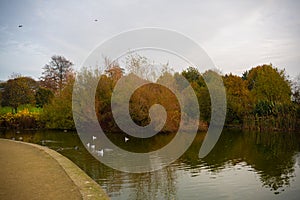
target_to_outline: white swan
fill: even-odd
[[[126,137],[125,137],[124,141],[125,139],[125,143],[126,142],[130,139]]]
[[[97,155],[103,157],[104,152],[102,148],[101,150],[98,150],[96,151]]]

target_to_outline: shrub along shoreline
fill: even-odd
[[[36,129],[43,128],[44,126],[42,121],[41,120],[41,113],[36,111],[30,111],[28,110],[30,109],[26,108],[22,110],[19,110],[17,113],[9,112],[0,115],[0,127],[4,128],[23,129]]]
[[[69,130],[76,130],[75,123],[74,125],[73,119],[69,120],[69,121],[67,126],[49,126],[45,120],[45,113],[43,113],[43,109],[35,110],[36,109],[31,109],[24,107],[26,108],[21,109],[16,113],[11,112],[1,113],[0,118],[0,128],[22,130],[33,130],[46,129]],[[246,116],[243,120],[243,124],[238,123],[234,124],[225,124],[224,127],[231,129],[249,130],[258,131],[300,131],[300,120],[294,116],[290,116],[290,114],[283,116],[278,116],[270,115],[266,116],[252,115]],[[209,123],[200,120],[198,131],[207,131],[208,129]],[[109,132],[115,132],[117,133],[121,131],[117,129]],[[162,132],[160,133],[168,133],[168,131]],[[4,109],[9,110],[8,107]]]

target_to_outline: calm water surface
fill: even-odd
[[[198,153],[205,134],[200,132],[196,137],[193,144],[183,156],[167,167],[155,172],[139,174],[133,174],[121,172],[107,167],[99,162],[85,150],[79,138],[75,132],[49,131],[32,131],[17,133],[14,131],[6,131],[2,130],[0,134],[1,138],[15,138],[17,141],[21,136],[24,141],[47,146],[57,151],[70,159],[75,163],[105,189],[111,199],[221,199],[300,199],[300,133],[265,133],[245,132],[229,130],[223,131],[221,137],[211,153],[204,159],[198,159]],[[144,151],[161,148],[162,144],[171,140],[174,135],[158,135],[146,140],[130,140],[131,150],[138,152],[140,148]],[[114,133],[111,137],[112,141],[122,140],[123,136]]]

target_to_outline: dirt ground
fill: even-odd
[[[78,188],[66,173],[59,163],[43,150],[35,148],[35,147],[21,143],[5,140],[0,140],[0,200],[13,199],[29,199],[31,200],[36,199],[40,200],[45,199],[53,199],[58,200],[62,199],[66,200],[71,199],[82,199],[82,196]]]

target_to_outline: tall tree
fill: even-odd
[[[189,82],[198,81],[198,80],[201,75],[199,71],[195,68],[194,67],[191,67],[187,68],[188,69],[182,71],[182,74]]]
[[[14,111],[17,112],[17,109],[20,105],[25,104],[34,104],[35,102],[35,93],[37,89],[38,85],[36,81],[29,77],[19,77],[17,78],[11,79],[6,82],[4,89],[3,96],[3,100],[2,102],[4,105],[13,107]]]
[[[44,105],[43,110],[42,117],[46,128],[67,129],[74,129],[75,125],[73,120],[72,107],[72,94],[73,90],[74,78],[69,78],[69,79],[65,86],[62,90],[60,95],[54,96],[51,101],[47,104]]]
[[[67,83],[70,76],[73,76],[73,68],[72,70],[73,63],[65,58],[65,57],[57,55],[55,55],[51,57],[51,61],[43,67],[44,71],[43,70],[42,75],[40,78],[41,82],[41,86],[50,89],[54,92],[59,92],[60,94],[63,88]]]
[[[249,91],[247,87],[246,82],[243,78],[235,75],[230,74],[223,77],[224,85],[226,89],[227,103],[227,111],[226,122],[229,123],[233,123],[238,122],[240,123],[244,116],[248,114],[251,110],[250,97]]]
[[[291,93],[292,95],[291,89],[290,82],[288,81],[284,70],[280,70],[274,67],[270,64],[271,65],[264,65],[255,67],[251,69],[246,77],[247,84],[250,91],[252,97],[255,102],[262,101],[267,101],[276,103],[277,102],[291,102]]]
[[[155,65],[154,61],[144,56],[142,56],[138,54],[129,54],[126,58],[125,67],[128,72],[136,75],[143,79],[150,81],[155,82],[161,73],[160,73],[158,69]]]
[[[206,122],[210,122],[211,110],[211,101],[208,89],[206,84],[203,78],[203,75],[209,76],[210,72],[208,71],[207,71],[203,74],[199,72],[197,68],[193,67],[188,67],[187,69],[183,70],[181,74],[191,85],[195,92],[196,96],[197,96],[200,110],[200,119]],[[174,74],[178,87],[181,89],[186,87],[186,86],[181,80],[177,74]]]

